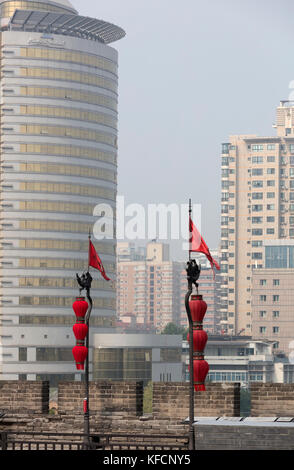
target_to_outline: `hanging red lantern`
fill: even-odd
[[[195,329],[194,331],[193,329],[193,348],[194,352],[203,352],[205,348],[208,338],[207,333],[203,330],[199,329]],[[187,336],[187,340],[189,343],[190,334],[189,336],[189,332]]]
[[[77,318],[77,321],[83,321],[84,318],[88,309],[88,303],[86,302],[84,297],[77,297],[75,302],[73,304],[73,309]]]
[[[195,359],[193,362],[194,380],[194,387],[195,391],[205,391],[205,380],[207,375],[209,371],[209,364],[204,360]]]
[[[76,346],[74,347],[73,347],[72,351],[76,364],[77,369],[80,370],[84,370],[84,364],[86,357],[87,359],[88,352],[88,348],[84,346]]]
[[[202,322],[205,315],[207,309],[207,305],[205,301],[202,299],[202,295],[192,295],[189,304],[192,320],[193,322],[197,322],[201,323]]]
[[[84,323],[76,323],[73,327],[73,331],[76,339],[79,341],[84,341],[87,335],[88,331],[88,326]]]

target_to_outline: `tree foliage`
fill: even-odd
[[[171,322],[169,323],[168,323],[162,331],[161,334],[176,335],[182,335],[184,340],[186,338],[188,331],[188,329],[182,326],[179,326]]]

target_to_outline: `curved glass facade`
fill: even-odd
[[[0,48],[2,105],[1,110],[1,238],[0,286],[1,292],[0,315],[0,380],[25,378],[33,380],[40,376],[77,376],[74,362],[54,364],[54,359],[63,349],[74,346],[72,301],[78,292],[76,273],[87,269],[88,245],[88,234],[96,220],[93,216],[93,208],[100,203],[110,203],[115,213],[117,182],[117,52],[107,45],[78,37],[54,34],[46,35],[39,32],[13,31],[2,27]],[[111,328],[115,321],[115,282],[106,282],[97,271],[94,275],[93,289],[94,309],[92,315],[92,334]],[[16,9],[22,9],[75,14],[75,10],[57,2],[0,1],[1,18],[11,17]],[[107,273],[115,281],[115,240],[93,241]],[[38,356],[38,350],[45,347],[48,352],[48,361],[44,363]],[[26,360],[19,366],[20,352],[27,348]]]

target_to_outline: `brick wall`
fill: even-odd
[[[240,383],[211,383],[206,385],[206,392],[195,392],[195,416],[240,416]],[[158,419],[164,419],[168,418],[177,420],[189,417],[189,383],[167,383],[157,382],[153,384],[153,416]]]
[[[257,383],[250,386],[251,392],[251,416],[258,417],[256,416],[263,417],[268,416],[272,417],[276,416],[283,417],[287,416],[288,417],[294,416],[294,384],[266,383]]]
[[[49,382],[25,381],[0,381],[0,410],[8,410],[14,413],[45,414],[49,412]]]
[[[95,415],[106,416],[141,416],[143,413],[143,382],[127,382],[105,381],[98,381],[96,382],[90,382],[89,391],[89,397],[91,413]],[[78,415],[83,413],[83,409],[82,405],[85,394],[84,389],[84,384],[80,382],[63,382],[59,384],[58,393],[58,413],[63,414]]]

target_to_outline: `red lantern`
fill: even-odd
[[[193,346],[194,352],[203,352],[205,348],[208,338],[207,334],[204,330],[196,329],[197,330],[193,330]],[[189,336],[189,332],[187,336],[187,340],[189,343],[190,334]]]
[[[193,322],[197,322],[201,323],[202,322],[205,315],[207,309],[207,305],[205,301],[202,300],[202,295],[195,295],[191,296],[191,301],[190,299],[189,304],[192,320]]]
[[[207,375],[209,371],[209,364],[204,360],[195,359],[193,362],[194,380],[194,387],[195,391],[205,391],[205,385],[204,383]]]
[[[80,370],[84,370],[84,363],[86,358],[88,354],[88,348],[84,346],[75,346],[72,350],[73,355],[75,360],[77,369]]]
[[[73,309],[77,318],[77,321],[82,321],[84,318],[88,309],[88,303],[86,302],[84,297],[77,297],[75,302],[73,304]]]
[[[73,327],[73,331],[76,339],[79,341],[84,341],[87,335],[88,331],[88,326],[84,323],[76,323]]]

